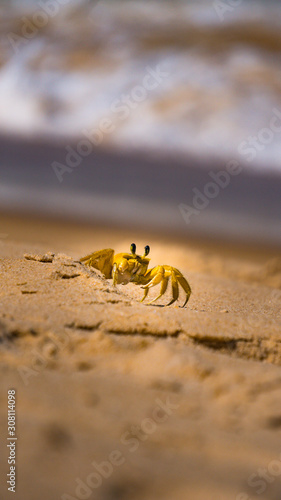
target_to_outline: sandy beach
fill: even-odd
[[[206,244],[202,242],[167,239],[123,230],[22,219],[2,215],[1,221],[1,319],[1,435],[5,444],[7,435],[7,390],[16,390],[16,498],[23,500],[64,500],[84,498],[111,500],[147,499],[246,500],[253,499],[280,500],[281,457],[280,438],[281,420],[280,387],[281,344],[280,335],[281,262],[277,251]],[[143,291],[133,285],[112,287],[112,282],[79,264],[78,259],[91,251],[112,246],[117,252],[126,251],[133,240],[141,250],[148,243],[151,247],[151,265],[168,264],[180,269],[191,284],[192,294],[186,308],[179,307],[184,299],[167,308],[161,307],[170,300],[171,290],[153,306],[139,304]],[[9,498],[6,483],[8,447],[1,450],[1,498]]]
[[[281,500],[281,163],[281,119],[280,94],[281,15],[280,0],[133,0],[12,0],[0,2],[0,432],[0,500]],[[146,302],[158,296],[160,284],[149,292],[149,299],[142,303],[143,289],[133,284],[113,286],[112,280],[81,263],[81,258],[101,249],[114,249],[114,253],[129,252],[134,241],[138,255],[149,255],[151,267],[165,265],[178,269],[190,284],[192,295],[184,308],[185,293],[168,308],[172,295],[171,282],[164,296],[151,305]],[[176,273],[160,267],[165,287],[165,272]]]

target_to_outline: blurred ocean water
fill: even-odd
[[[0,4],[1,27],[0,40],[0,131],[4,133],[67,138],[90,135],[105,147],[116,147],[127,150],[167,151],[180,156],[191,154],[199,158],[240,159],[252,170],[281,171],[281,11],[280,2],[260,2],[252,0],[238,2],[222,1],[167,1],[75,0],[24,1],[9,0]]]

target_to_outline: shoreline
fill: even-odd
[[[269,246],[281,246],[280,200],[281,176],[259,172],[255,173],[248,171],[241,166],[242,170],[238,175],[234,174],[226,188],[219,188],[213,181],[213,186],[217,191],[215,198],[211,198],[210,186],[211,181],[210,172],[226,171],[223,162],[210,159],[207,163],[199,158],[180,159],[173,155],[165,156],[160,154],[124,152],[120,151],[97,149],[82,160],[81,165],[64,174],[63,181],[59,182],[51,165],[55,161],[65,166],[65,147],[63,143],[51,141],[0,137],[0,143],[2,154],[1,163],[0,208],[1,212],[16,212],[30,216],[35,212],[42,216],[63,218],[74,221],[115,226],[133,227],[142,231],[170,232],[177,237],[184,233],[189,237],[235,241],[246,244],[265,244]],[[180,212],[179,206],[190,207]],[[185,213],[192,213],[187,222]],[[207,200],[205,194],[209,192],[210,196]]]

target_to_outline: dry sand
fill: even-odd
[[[0,241],[1,287],[0,295],[1,415],[1,499],[46,500],[84,498],[110,500],[166,499],[225,500],[280,500],[281,494],[281,318],[280,309],[281,287],[281,261],[274,252],[234,249],[191,242],[172,242],[152,236],[134,235],[129,232],[1,217],[1,232],[8,235]],[[152,265],[163,263],[180,268],[189,281],[193,292],[187,308],[179,308],[180,302],[168,308],[160,307],[169,301],[171,291],[153,307],[139,304],[143,291],[132,285],[118,286],[116,290],[96,272],[89,271],[77,262],[78,258],[96,249],[112,247],[117,251],[126,251],[133,240],[142,247],[150,243]],[[17,494],[7,492],[7,389],[16,388],[17,408]],[[53,256],[45,262],[25,258],[24,254],[41,256],[52,251]],[[102,477],[93,464],[105,461]]]

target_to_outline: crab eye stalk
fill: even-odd
[[[134,256],[136,253],[136,247],[135,243],[132,243],[130,247],[131,252]]]
[[[148,255],[150,251],[150,247],[148,245],[144,247],[146,248],[143,250],[145,250],[144,255],[147,256]]]

